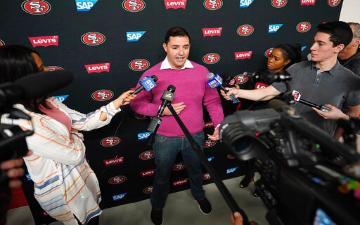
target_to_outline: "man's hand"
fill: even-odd
[[[185,106],[184,102],[180,102],[180,103],[171,104],[177,114],[180,114],[181,111],[185,109],[186,105]],[[172,115],[169,109],[168,108],[167,106],[164,110],[162,115],[165,116],[170,116]]]
[[[243,219],[240,213],[238,212],[236,212],[232,214],[231,217],[231,225],[243,225]]]
[[[220,135],[219,126],[217,126],[214,130],[213,134],[211,135],[208,134],[208,138],[213,141],[218,141],[220,139]]]
[[[329,119],[333,120],[342,119],[348,120],[349,118],[350,117],[341,111],[341,110],[334,106],[329,104],[327,104],[324,106],[330,109],[329,111],[325,111],[319,110],[313,107],[313,110],[318,114],[325,119]]]
[[[24,171],[22,168],[23,163],[23,159],[12,159],[14,160],[9,160],[5,161],[0,164],[0,169],[6,172],[6,174],[10,179],[9,186],[10,188],[15,187],[19,187],[21,186],[21,182],[19,178],[24,175]]]
[[[235,97],[239,97],[238,94],[240,89],[234,88],[230,88],[226,87],[225,89],[229,91],[225,93],[225,91],[221,90],[220,92],[223,97],[227,100],[231,100],[230,96],[232,93]]]

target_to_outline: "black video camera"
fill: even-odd
[[[255,194],[261,198],[268,210],[266,217],[271,225],[321,225],[325,224],[334,225],[360,225],[360,172],[360,157],[356,150],[333,139],[326,133],[298,116],[290,106],[282,106],[279,112],[272,109],[266,109],[254,111],[239,111],[225,118],[220,128],[221,139],[239,160],[255,160],[255,170],[259,172],[260,178],[255,183]]]

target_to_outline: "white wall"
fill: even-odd
[[[343,0],[343,3],[340,15],[340,19],[339,20],[347,22],[356,22],[360,23],[360,0]]]

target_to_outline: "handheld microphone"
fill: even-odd
[[[174,93],[176,88],[172,85],[169,85],[167,89],[167,90],[164,91],[161,97],[162,103],[159,108],[157,113],[156,117],[153,117],[152,120],[151,120],[147,130],[152,133],[156,133],[157,130],[161,122],[161,117],[166,106],[170,103],[171,103],[174,97]]]
[[[156,82],[158,79],[156,75],[152,75],[151,77],[147,76],[143,77],[139,82],[140,86],[133,91],[135,92],[132,92],[132,95],[134,95],[140,92],[145,89],[147,91],[149,91],[155,87],[156,87]]]
[[[170,84],[165,92],[164,90],[162,97],[161,95],[162,104],[161,104],[157,113],[157,117],[161,117],[162,114],[166,106],[170,103],[171,103],[174,98],[175,86],[171,85]]]
[[[327,112],[325,111],[329,111],[331,110],[327,107],[323,105],[318,105],[309,101],[302,99],[301,98],[301,93],[295,90],[294,91],[293,89],[292,94],[294,101],[299,102],[305,105],[316,108],[322,111]]]
[[[226,93],[228,92],[228,90],[224,88],[222,84],[223,80],[222,79],[218,74],[214,75],[213,73],[209,73],[208,76],[208,85],[212,88],[216,88],[218,87]],[[239,103],[239,100],[234,96],[236,95],[232,94],[231,93],[230,98],[233,104],[235,104]]]

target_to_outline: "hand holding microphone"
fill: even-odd
[[[293,89],[292,94],[294,101],[299,102],[303,104],[317,109],[321,111],[326,112],[332,110],[328,107],[323,105],[318,105],[309,101],[305,100],[301,98],[301,93],[295,90],[294,91]]]
[[[208,76],[208,85],[212,88],[218,88],[218,87],[226,94],[228,91],[228,89],[224,88],[222,84],[222,78],[217,74],[209,73]],[[239,101],[235,96],[235,95],[231,93],[229,96],[229,97],[234,105],[235,104],[239,103]]]

